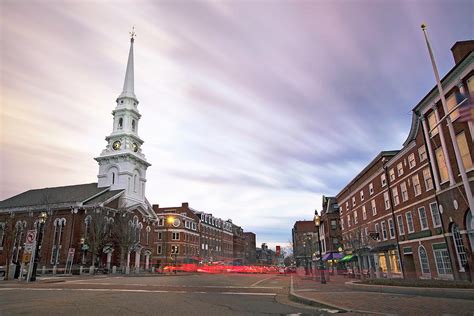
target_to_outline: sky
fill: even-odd
[[[112,132],[112,110],[123,85],[129,44],[129,31],[135,25],[135,93],[140,102],[138,108],[142,116],[138,133],[145,142],[142,149],[152,166],[148,168],[146,195],[150,202],[164,207],[189,202],[191,207],[233,222],[257,234],[257,244],[267,242],[271,247],[291,242],[291,229],[296,220],[311,220],[315,209],[322,209],[321,196],[334,196],[382,150],[400,149],[409,132],[412,109],[435,84],[420,24],[426,22],[441,76],[455,66],[450,49],[456,41],[474,39],[474,1],[354,1],[85,1],[54,1],[2,0],[0,4],[0,201],[29,189],[97,182],[98,165],[94,160],[106,146],[105,136]]]

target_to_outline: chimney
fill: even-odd
[[[454,59],[456,65],[467,56],[470,52],[474,51],[474,40],[469,40],[465,41],[459,41],[455,43],[451,49]]]
[[[183,202],[182,204],[182,208],[183,207],[189,208],[189,203],[187,202]]]

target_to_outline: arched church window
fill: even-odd
[[[84,221],[85,225],[85,230],[84,237],[86,240],[90,232],[90,226],[92,218],[89,214],[85,219]]]
[[[137,192],[137,176],[135,173],[134,178],[134,182],[133,186],[134,192]]]
[[[62,243],[63,228],[64,228],[66,223],[66,219],[64,218],[58,219],[60,218],[56,218],[53,224],[54,228],[53,243],[52,247],[51,260],[51,264],[55,265],[59,264],[60,251],[62,247],[61,243]]]
[[[122,129],[123,127],[123,118],[119,118],[118,125],[118,129]]]
[[[132,131],[135,131],[135,120],[132,120]]]
[[[115,184],[115,172],[112,172],[112,184]]]

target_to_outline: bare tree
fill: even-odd
[[[6,272],[4,280],[8,280],[10,272],[10,264],[12,260],[13,248],[14,241],[17,234],[14,224],[14,218],[13,214],[6,216],[2,221],[2,225],[0,229],[4,231],[0,233],[1,236],[3,233],[3,244],[2,244],[5,254],[5,262]]]
[[[112,242],[112,234],[113,214],[107,214],[104,209],[100,208],[95,208],[87,215],[86,220],[87,230],[85,238],[85,243],[88,247],[88,251],[92,254],[92,266],[99,266],[100,262],[100,258],[103,252],[104,248]]]
[[[133,218],[133,213],[127,211],[122,209],[117,213],[114,219],[114,223],[112,229],[112,233],[111,237],[114,244],[119,247],[120,253],[120,263],[121,267],[125,267],[126,265],[125,255],[132,251],[138,243],[137,229],[134,227]]]

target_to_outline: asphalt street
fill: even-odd
[[[290,277],[281,275],[273,275],[257,274],[253,275],[237,274],[180,274],[165,276],[147,276],[127,277],[123,276],[84,278],[58,278],[44,279],[40,282],[27,284],[14,282],[0,283],[0,315],[158,315],[308,315],[328,315],[332,312],[292,302],[288,298]]]

